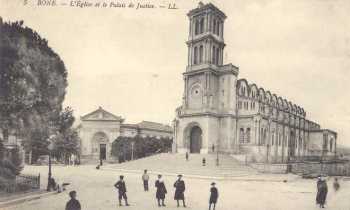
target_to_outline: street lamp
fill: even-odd
[[[136,142],[131,142],[131,160],[135,159],[134,158],[134,143]]]
[[[218,144],[216,147],[216,154],[217,152],[216,161],[216,166],[219,166],[219,157]]]
[[[51,181],[52,174],[51,169],[51,153],[54,147],[54,145],[53,138],[56,136],[52,135],[51,135],[48,140],[49,142],[48,148],[49,152],[49,167],[48,178],[47,191],[51,191],[52,184]]]

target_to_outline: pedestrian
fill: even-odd
[[[316,204],[317,204],[321,207],[319,208],[324,208],[324,204],[325,206],[328,191],[328,187],[325,179],[321,176],[318,178],[317,185],[317,189]]]
[[[183,207],[186,207],[184,194],[185,190],[185,183],[182,179],[182,175],[178,175],[178,178],[174,184],[175,190],[174,200],[178,201],[177,202],[177,207],[179,207],[179,200],[182,200],[183,202]]]
[[[118,194],[119,206],[122,206],[122,203],[121,202],[123,198],[125,201],[125,205],[128,206],[129,206],[127,199],[127,195],[126,194],[127,190],[126,189],[126,185],[124,180],[124,176],[122,175],[121,174],[120,179],[117,183],[116,182],[114,186],[118,189]]]
[[[161,207],[159,206],[164,206],[164,207],[166,206],[164,202],[165,198],[165,194],[167,194],[167,192],[164,182],[162,178],[162,175],[158,175],[158,179],[155,183],[155,187],[157,188],[156,193],[156,198],[158,202],[158,206]],[[162,201],[162,203],[159,202]]]
[[[71,199],[66,203],[66,205],[65,210],[81,210],[81,206],[79,201],[76,199],[76,195],[77,195],[76,191],[73,191],[69,192],[69,195]]]
[[[211,210],[211,206],[213,203],[213,210],[215,210],[216,205],[218,197],[218,191],[216,187],[215,186],[215,182],[212,182],[211,185],[212,186],[210,190],[209,208],[209,210]]]
[[[204,157],[202,160],[202,166],[205,166],[206,164],[206,159]]]
[[[189,159],[189,155],[187,151],[185,157],[186,157],[186,161],[190,160]]]
[[[149,189],[148,180],[149,182],[149,175],[147,174],[147,170],[144,170],[144,174],[142,176],[143,183],[144,189],[144,191],[148,191]]]
[[[333,189],[334,187],[335,192],[337,192],[339,190],[340,186],[339,181],[338,183],[338,178],[334,178]]]

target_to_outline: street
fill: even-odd
[[[124,174],[127,187],[127,193],[131,207],[121,207],[117,206],[117,193],[113,186],[120,174],[118,172],[97,170],[91,165],[83,166],[53,166],[53,176],[59,183],[66,182],[71,183],[65,192],[5,208],[11,210],[61,210],[65,208],[65,203],[69,200],[68,192],[71,190],[77,190],[77,199],[82,203],[82,209],[91,210],[109,210],[121,208],[133,210],[154,209],[158,209],[155,197],[155,186],[154,188],[155,175],[150,175],[150,191],[144,193],[141,178],[141,174]],[[213,181],[217,182],[217,187],[219,191],[219,198],[216,210],[229,210],[233,209],[246,210],[251,210],[255,209],[264,210],[306,210],[319,209],[315,204],[315,180],[307,180],[299,179],[285,183],[281,182],[232,181],[221,181],[186,178],[186,173],[184,179],[186,183],[186,190],[185,194],[187,203],[187,209],[208,209],[208,203],[210,184]],[[341,189],[336,194],[332,188],[332,181],[328,181],[329,190],[326,209],[341,210],[349,209],[350,200],[348,199],[350,195],[349,182],[345,181],[341,181]],[[173,199],[174,190],[172,186],[177,177],[171,176],[164,178],[168,193],[166,197],[166,202],[167,206],[162,208],[172,210],[177,208],[176,203]],[[24,169],[24,173],[36,173],[40,172],[42,176],[42,186],[45,187],[47,175],[47,166],[28,166]]]

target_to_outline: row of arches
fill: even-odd
[[[306,113],[303,108],[286,100],[281,97],[279,97],[275,94],[271,94],[271,92],[270,91],[266,91],[262,88],[261,87],[259,88],[254,84],[249,85],[247,81],[245,79],[241,79],[237,81],[237,92],[238,96],[245,98],[250,98],[269,105],[278,109],[287,111],[294,114],[300,115],[305,117]]]

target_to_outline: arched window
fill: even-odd
[[[203,46],[201,45],[199,49],[199,63],[202,63],[203,61]]]
[[[197,58],[198,56],[198,49],[196,46],[194,49],[194,64],[197,64],[198,62]]]
[[[201,18],[200,23],[200,33],[203,33],[204,31],[204,18]]]
[[[244,143],[244,128],[240,128],[240,135],[239,133],[240,137],[239,135],[240,139],[239,137],[240,143]]]
[[[195,35],[199,34],[199,22],[197,19],[195,22]]]
[[[219,62],[220,54],[220,50],[218,47],[216,50],[216,63],[218,66]]]
[[[278,141],[278,145],[281,146],[282,139],[281,138],[281,134],[279,132]]]
[[[267,136],[267,130],[265,127],[264,131],[264,135],[263,144],[265,145],[266,144]]]
[[[329,143],[330,148],[330,152],[334,151],[333,150],[333,141],[335,140],[331,139]]]
[[[218,20],[216,26],[216,34],[219,35],[220,28],[220,24]]]
[[[217,47],[213,46],[212,51],[212,63],[215,64],[216,62],[216,48]]]
[[[250,143],[250,128],[247,128],[246,131],[246,143]]]
[[[216,19],[214,19],[213,22],[213,31],[215,34],[216,28]]]

